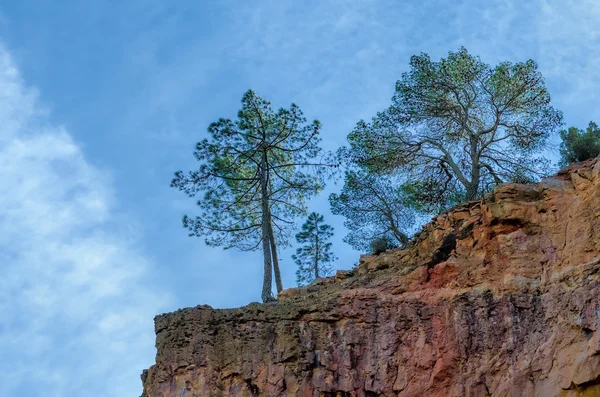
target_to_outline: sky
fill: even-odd
[[[597,94],[600,88],[600,3],[594,0],[475,1],[309,0],[216,1],[0,0],[0,295],[0,396],[28,395],[54,397],[137,396],[141,393],[140,372],[154,362],[153,316],[160,313],[200,304],[221,308],[241,306],[260,299],[262,261],[260,252],[243,252],[206,247],[201,239],[188,237],[180,222],[183,214],[194,215],[194,201],[168,185],[174,172],[198,166],[192,155],[195,143],[206,136],[206,126],[221,117],[235,118],[243,92],[251,88],[280,108],[296,102],[309,119],[321,119],[324,148],[333,149],[345,144],[345,138],[359,118],[367,119],[389,105],[395,82],[408,67],[409,56],[425,52],[436,60],[463,46],[489,64],[536,60],[551,94],[553,105],[564,112],[565,124],[584,128],[590,120],[600,121]],[[337,231],[333,241],[337,269],[351,268],[360,254],[343,243],[343,218],[331,215],[326,196],[342,187],[333,183],[309,204],[311,210],[323,213]],[[295,270],[289,248],[281,253],[284,287],[295,285]]]

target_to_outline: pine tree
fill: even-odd
[[[329,197],[332,213],[336,215],[341,215],[345,217],[344,226],[350,231],[343,240],[355,249],[365,252],[372,249],[371,242],[379,239],[383,239],[393,246],[401,247],[407,243],[409,231],[415,224],[415,213],[407,196],[404,192],[400,181],[387,175],[377,175],[362,169],[350,169],[345,172],[344,184],[340,194],[332,193]]]
[[[496,184],[514,179],[515,174],[535,179],[548,173],[548,161],[535,155],[543,148],[547,138],[562,125],[562,113],[550,106],[550,95],[534,60],[518,63],[504,62],[492,67],[462,48],[435,63],[426,53],[411,57],[409,70],[397,81],[391,106],[374,117],[371,122],[359,121],[349,137],[350,152],[345,155],[371,171],[383,173],[402,172],[414,186],[414,190],[424,192],[423,185],[440,207],[447,207],[459,194],[465,202],[475,200]]]
[[[236,121],[221,118],[207,127],[211,139],[204,139],[196,145],[194,156],[201,163],[198,169],[185,174],[178,170],[170,185],[192,197],[202,192],[202,198],[196,202],[202,213],[194,218],[183,216],[183,226],[188,229],[190,236],[203,236],[207,245],[246,250],[263,249],[264,271],[262,298],[264,302],[272,300],[272,276],[274,271],[278,293],[283,289],[278,260],[277,246],[288,243],[294,224],[294,219],[307,213],[306,200],[324,188],[325,170],[336,164],[324,160],[325,155],[319,146],[319,132],[321,125],[317,119],[308,125],[300,109],[293,103],[289,109],[272,110],[270,103],[250,90],[242,97],[242,106]]]
[[[306,285],[321,277],[327,277],[332,275],[333,269],[330,263],[338,259],[331,251],[332,243],[328,241],[333,235],[333,228],[325,223],[322,215],[312,212],[308,217],[307,221],[302,225],[302,230],[296,234],[296,239],[299,244],[303,244],[292,257],[298,267],[296,274],[298,285]]]

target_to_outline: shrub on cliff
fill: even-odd
[[[348,137],[350,148],[342,150],[342,154],[360,166],[377,173],[386,174],[401,172],[409,182],[427,186],[427,190],[416,190],[439,208],[449,207],[458,194],[466,201],[474,200],[497,183],[510,181],[518,171],[520,177],[534,179],[547,173],[548,161],[535,156],[543,147],[549,135],[555,132],[562,123],[562,114],[550,105],[550,97],[536,63],[532,60],[518,63],[504,62],[492,67],[462,48],[435,63],[426,53],[411,57],[408,71],[397,81],[391,106],[379,113],[369,122],[360,120]]]
[[[398,247],[392,239],[387,236],[382,236],[374,239],[370,242],[371,254],[378,255],[388,250],[393,249]]]
[[[580,162],[600,155],[600,130],[595,122],[590,122],[585,131],[572,127],[559,133],[562,140],[560,151],[561,156],[560,165],[565,166],[574,162]]]

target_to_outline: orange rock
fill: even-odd
[[[530,185],[502,184],[480,201],[467,203],[432,219],[405,249],[388,251],[377,256],[363,255],[356,270],[341,273],[307,287],[284,290],[275,304],[252,304],[240,309],[216,310],[201,306],[159,316],[155,319],[157,355],[156,364],[143,374],[144,397],[281,396],[323,397],[422,396],[442,397],[521,396],[600,396],[600,158],[561,169],[558,175]]]

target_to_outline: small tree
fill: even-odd
[[[560,148],[560,152],[561,156],[560,165],[565,166],[574,162],[580,162],[600,155],[600,130],[597,124],[591,121],[585,131],[572,127],[567,130],[560,131],[560,135],[562,142]]]
[[[308,125],[300,109],[293,103],[289,109],[272,110],[270,103],[250,90],[244,94],[237,120],[221,119],[209,125],[208,130],[211,139],[204,139],[196,145],[194,155],[201,164],[198,169],[185,174],[178,170],[170,185],[192,197],[201,192],[203,197],[196,202],[202,213],[194,218],[183,216],[183,226],[188,229],[190,236],[203,236],[207,245],[252,250],[262,248],[264,263],[264,273],[262,293],[263,302],[272,300],[272,275],[274,270],[278,293],[283,289],[278,261],[277,246],[287,242],[293,228],[295,217],[306,214],[306,200],[321,190],[324,185],[324,166],[331,166],[335,164],[322,162],[323,154],[319,144],[320,122],[315,120]]]
[[[333,235],[333,228],[325,223],[322,215],[312,212],[308,217],[307,221],[302,225],[302,230],[296,234],[296,239],[299,244],[303,244],[292,257],[298,267],[296,274],[298,285],[305,285],[310,283],[320,277],[327,277],[333,274],[333,269],[330,264],[338,258],[331,251],[332,243],[328,241]]]
[[[332,213],[346,217],[344,225],[350,232],[344,237],[344,241],[356,249],[364,252],[370,250],[372,240],[383,238],[397,246],[402,246],[408,242],[408,229],[413,226],[415,218],[413,209],[408,206],[408,197],[404,194],[401,182],[389,176],[374,174],[361,169],[346,171],[344,183],[341,193],[329,195]]]
[[[531,60],[521,63],[503,62],[493,68],[462,48],[435,63],[427,54],[413,56],[410,61],[410,68],[397,83],[391,106],[376,116],[370,123],[361,120],[348,138],[353,160],[373,171],[387,173],[402,170],[411,182],[417,181],[431,187],[430,194],[443,200],[448,197],[447,192],[463,192],[465,201],[474,200],[495,184],[510,180],[517,169],[527,177],[539,177],[548,172],[547,161],[533,156],[542,149],[548,136],[562,124],[562,114],[550,105],[550,97],[536,63]]]

